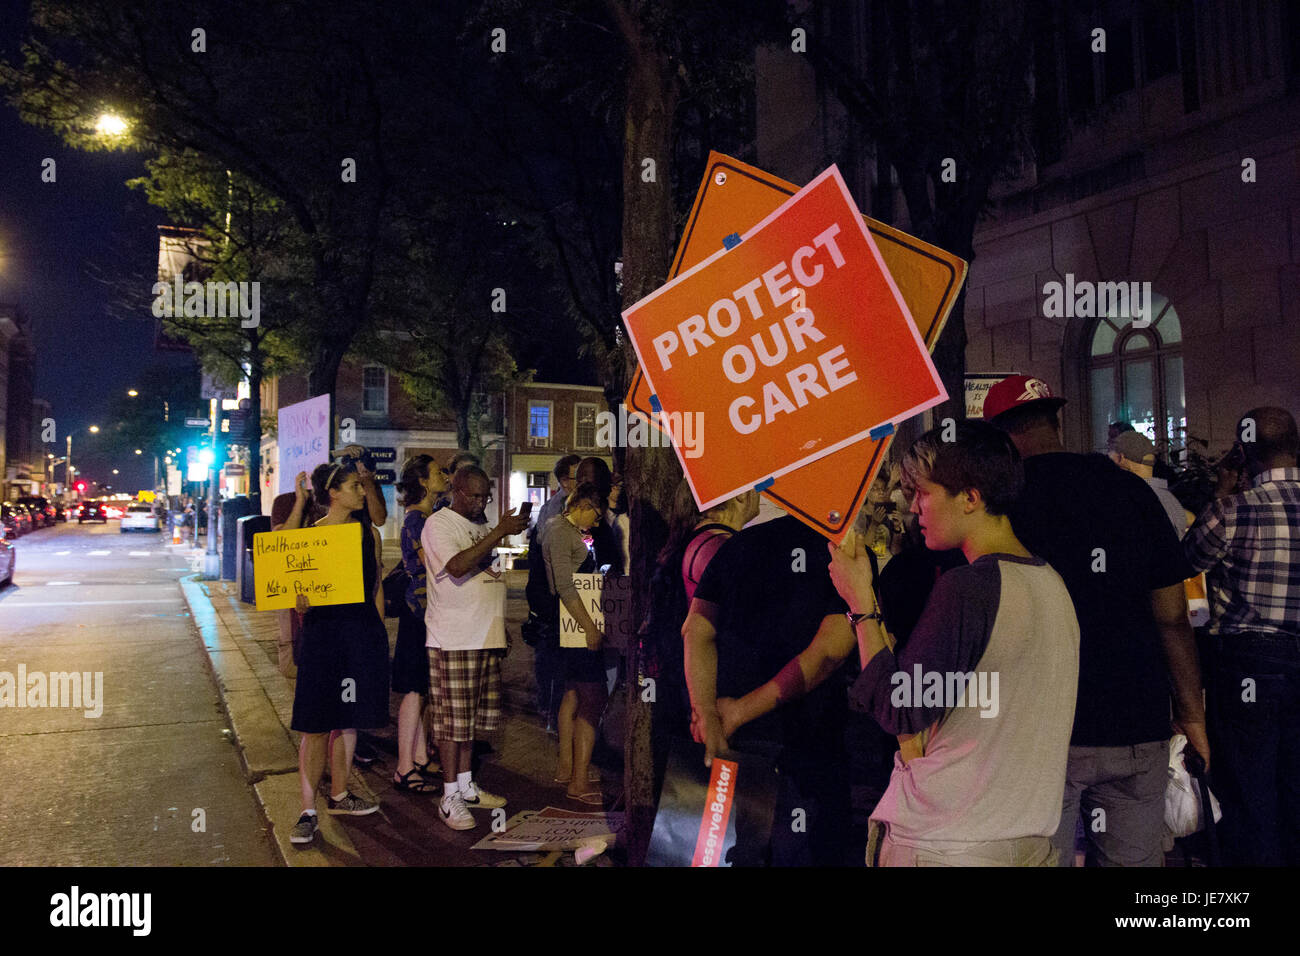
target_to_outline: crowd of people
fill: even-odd
[[[1221,804],[1224,862],[1240,865],[1300,864],[1300,756],[1287,727],[1300,705],[1300,447],[1294,418],[1283,409],[1261,406],[1241,416],[1235,449],[1221,461],[1214,500],[1191,513],[1158,476],[1153,442],[1120,424],[1105,455],[1065,452],[1058,413],[1064,403],[1039,378],[1012,376],[989,391],[983,421],[948,422],[913,443],[897,470],[907,520],[895,521],[888,482],[867,501],[866,530],[831,546],[790,516],[744,526],[754,504],[747,494],[706,515],[681,509],[652,586],[657,608],[676,599],[684,607],[680,651],[670,625],[649,627],[642,667],[658,681],[656,768],[661,774],[668,741],[688,731],[704,748],[705,761],[727,750],[775,752],[780,780],[768,858],[773,865],[844,865],[865,849],[850,838],[848,758],[843,746],[849,706],[871,715],[889,749],[888,773],[865,835],[867,865],[1075,865],[1079,847],[1088,866],[1160,866],[1164,860],[1171,735],[1181,734],[1208,769]],[[1188,617],[1187,581],[1206,572],[1213,618],[1200,648]],[[882,572],[869,542],[880,525],[892,554]]]
[[[700,513],[682,482],[650,585],[651,609],[636,647],[637,677],[655,679],[651,729],[657,788],[675,742],[694,739],[706,762],[729,752],[770,754],[780,772],[766,861],[773,865],[925,865],[1072,866],[1080,849],[1088,866],[1162,865],[1171,736],[1178,733],[1211,774],[1221,805],[1224,861],[1241,865],[1300,864],[1300,755],[1287,724],[1300,705],[1300,442],[1292,415],[1267,406],[1245,412],[1209,503],[1180,500],[1171,492],[1150,439],[1124,424],[1114,428],[1107,455],[1067,453],[1061,441],[1060,399],[1040,379],[1014,375],[988,391],[984,420],[949,421],[918,439],[869,497],[857,529],[836,546],[790,515],[758,522],[759,496],[753,490]],[[506,588],[491,559],[494,546],[529,527],[529,516],[511,511],[491,526],[484,515],[492,484],[474,462],[414,456],[401,469],[403,591],[396,649],[388,665],[378,531],[388,516],[375,479],[353,454],[298,478],[297,492],[277,501],[273,527],[359,522],[366,602],[314,608],[303,598],[285,622],[301,647],[292,727],[299,732],[303,813],[291,839],[309,843],[316,832],[316,790],[328,769],[327,812],[366,815],[378,805],[346,789],[358,730],[388,725],[388,688],[401,695],[394,788],[439,796],[439,817],[454,830],[476,826],[471,810],[505,804],[473,779],[472,745],[500,724]],[[558,734],[555,779],[575,808],[602,805],[592,756],[618,658],[580,597],[577,574],[625,574],[630,568],[629,529],[620,483],[603,459],[568,456],[555,463],[556,491],[538,511],[530,537],[526,641],[534,647],[539,712]],[[863,839],[852,836],[849,758],[879,771],[879,796]],[[1187,587],[1204,573],[1212,619],[1198,637],[1189,619]],[[851,709],[869,715],[879,734],[855,745],[880,752],[850,754],[845,732]],[[568,611],[584,647],[560,646],[561,607]],[[871,544],[879,530],[886,540],[884,567]]]

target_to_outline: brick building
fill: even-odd
[[[1070,450],[1093,450],[1105,443],[1107,422],[1128,419],[1162,445],[1181,446],[1183,433],[1206,439],[1215,453],[1230,445],[1237,416],[1255,404],[1275,404],[1300,412],[1300,13],[1280,0],[1212,0],[1174,5],[1112,1],[1055,5],[1054,35],[1035,63],[1036,108],[1032,138],[1014,171],[993,189],[994,208],[976,232],[965,306],[967,372],[1034,372],[1071,401],[1063,410],[1064,437]],[[905,203],[831,92],[822,87],[806,59],[787,50],[765,50],[757,57],[757,165],[801,184],[832,162],[839,163],[863,211],[908,228]],[[1105,315],[1059,315],[1049,302],[1050,289],[1119,282],[1149,284],[1153,309],[1147,329],[1113,308]],[[868,48],[861,2],[835,8],[825,39],[861,68]],[[1091,29],[1104,26],[1110,47],[1105,56],[1089,51]]]

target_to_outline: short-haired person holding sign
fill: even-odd
[[[590,758],[594,748],[596,730],[606,699],[605,675],[601,647],[605,638],[584,606],[574,582],[574,574],[595,571],[595,562],[582,536],[582,531],[601,524],[607,496],[595,482],[580,483],[570,495],[563,512],[551,520],[545,532],[543,551],[548,582],[553,600],[555,633],[559,634],[560,602],[584,631],[587,648],[562,648],[559,653],[564,663],[565,688],[558,712],[559,758],[556,782],[568,782],[567,796],[575,801],[595,806],[602,805],[601,791],[588,787]]]
[[[327,745],[335,731],[330,748],[331,790],[327,809],[330,814],[365,815],[378,811],[378,804],[347,791],[358,729],[384,728],[389,723],[388,639],[383,617],[379,534],[371,526],[361,538],[364,600],[358,603],[312,607],[306,595],[298,595],[296,613],[303,615],[303,641],[290,728],[301,733],[299,772],[303,811],[291,834],[291,843],[311,843],[317,829],[315,795],[325,764]],[[354,465],[349,461],[319,466],[311,473],[316,502],[329,507],[312,527],[358,522],[354,514],[365,506],[365,492]],[[308,496],[302,474],[297,481],[295,505],[287,526],[298,527]]]
[[[980,421],[958,422],[954,441],[941,441],[941,428],[923,435],[906,454],[903,467],[916,490],[912,505],[930,550],[961,548],[970,564],[943,573],[899,658],[889,648],[872,587],[872,572],[864,544],[852,533],[839,548],[831,544],[830,579],[848,604],[863,668],[851,694],[891,734],[923,733],[920,755],[905,761],[898,755],[888,788],[871,816],[866,860],[869,866],[1053,866],[1057,860],[1052,838],[1059,822],[1078,678],[1079,629],[1070,595],[1059,575],[1045,561],[1029,553],[1013,532],[1007,512],[1023,485],[1023,469],[1017,449],[1001,431]]]

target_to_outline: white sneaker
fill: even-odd
[[[493,794],[478,787],[476,783],[471,780],[468,789],[459,790],[466,806],[471,809],[501,808],[505,806],[507,802],[505,798]]]
[[[439,802],[439,817],[449,827],[455,830],[464,830],[473,829],[476,825],[473,817],[468,808],[459,790],[449,795],[444,796]]]

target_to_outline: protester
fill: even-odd
[[[1167,480],[1152,476],[1156,459],[1154,443],[1134,429],[1118,433],[1109,443],[1109,457],[1124,470],[1132,473],[1143,479],[1155,492],[1173,527],[1177,536],[1181,538],[1194,518],[1182,505],[1169,489]]]
[[[498,573],[491,570],[493,548],[502,540],[527,528],[527,519],[510,511],[491,529],[478,522],[492,497],[488,475],[475,465],[464,465],[451,476],[452,504],[430,515],[420,535],[430,592],[425,619],[429,652],[432,722],[443,771],[444,793],[439,805],[440,819],[453,830],[471,829],[476,825],[468,808],[504,807],[505,799],[478,788],[472,776],[471,763],[474,740],[497,728],[501,715],[501,662],[505,649],[505,586]]]
[[[851,610],[863,669],[852,692],[888,733],[923,735],[921,753],[906,763],[897,757],[889,788],[871,816],[867,860],[871,866],[1052,866],[1056,858],[1051,839],[1059,823],[1078,672],[1079,632],[1068,591],[1058,574],[1019,542],[1006,515],[1024,480],[1019,454],[1003,432],[981,422],[962,421],[946,442],[941,428],[925,434],[910,448],[903,465],[915,490],[912,507],[930,549],[960,548],[971,565],[946,572],[939,580],[902,654],[890,650],[872,588],[872,567],[863,543],[851,534],[840,548],[831,545],[831,579]]]
[[[1168,773],[1170,725],[1169,687],[1172,682],[1178,718],[1174,725],[1208,761],[1209,752],[1196,647],[1190,626],[1183,580],[1191,575],[1163,507],[1145,482],[1117,468],[1105,456],[1066,453],[1061,443],[1058,410],[1064,404],[1042,380],[1017,374],[993,386],[985,396],[984,417],[1008,433],[1024,460],[1025,490],[1010,514],[1015,536],[1034,554],[1046,559],[1063,579],[1073,601],[1081,632],[1078,694],[1060,825],[1054,839],[1060,866],[1073,866],[1076,829],[1083,811],[1089,866],[1161,866],[1163,861],[1164,801]]]
[[[623,552],[611,527],[602,521],[589,529],[597,570],[609,567],[612,574],[619,575],[627,573],[623,562]],[[598,509],[604,514],[613,485],[613,477],[608,464],[601,458],[592,456],[582,459],[576,470],[577,485],[591,483],[596,486],[599,497]]]
[[[534,521],[530,536],[528,560],[528,577],[525,591],[530,611],[530,627],[540,638],[534,645],[534,673],[538,691],[538,710],[549,731],[556,725],[560,696],[555,690],[563,683],[562,660],[559,656],[558,635],[544,629],[553,612],[553,600],[547,581],[543,551],[545,529],[550,520],[561,513],[574,486],[577,466],[582,460],[580,456],[571,454],[559,458],[554,467],[557,488],[534,516]]]
[[[317,829],[315,794],[324,768],[328,743],[331,763],[331,792],[326,808],[330,814],[365,815],[377,812],[379,804],[349,792],[347,787],[358,728],[380,728],[388,725],[387,633],[383,623],[380,541],[377,531],[363,526],[361,535],[363,600],[354,604],[312,607],[305,594],[298,597],[298,610],[303,616],[303,641],[290,728],[301,733],[299,773],[303,813],[291,832],[291,843],[311,843]],[[317,502],[328,502],[328,510],[312,526],[321,527],[357,522],[353,514],[364,506],[365,496],[353,463],[319,465],[311,476]],[[286,527],[299,527],[307,502],[306,488],[300,483]],[[346,680],[351,693],[341,693]]]
[[[681,480],[675,497],[667,541],[658,557],[651,582],[650,613],[639,656],[642,674],[655,680],[655,699],[651,714],[652,749],[654,753],[656,789],[661,782],[672,740],[690,735],[690,702],[687,690],[681,631],[700,578],[721,545],[758,515],[760,495],[752,489],[700,514],[688,482]]]
[[[1216,762],[1216,793],[1222,803],[1224,862],[1230,865],[1267,866],[1300,866],[1300,746],[1295,733],[1300,720],[1300,469],[1296,469],[1300,442],[1294,417],[1284,409],[1266,406],[1252,409],[1239,420],[1237,448],[1251,478],[1249,490],[1213,501],[1183,538],[1183,551],[1194,568],[1206,572],[1212,609],[1213,652],[1210,665],[1210,731]]]
[[[553,596],[555,633],[559,633],[560,603],[566,608],[583,632],[587,648],[562,648],[559,652],[564,664],[565,687],[558,714],[559,742],[556,781],[568,783],[566,795],[570,800],[595,806],[602,804],[601,791],[590,787],[590,762],[595,743],[596,731],[606,700],[606,679],[601,651],[604,636],[588,612],[575,585],[574,574],[594,572],[595,563],[582,536],[582,531],[603,523],[601,513],[608,495],[592,483],[578,483],[561,514],[552,519],[545,530],[543,554],[550,592]]]
[[[744,528],[722,544],[703,573],[682,631],[695,740],[705,744],[705,761],[734,745],[737,751],[776,751],[779,785],[770,852],[772,865],[844,865],[848,843],[850,807],[844,738],[848,707],[842,686],[827,680],[854,649],[854,639],[845,615],[847,608],[830,583],[824,538],[793,517],[785,516]],[[790,826],[797,809],[805,829]]]
[[[394,787],[411,792],[436,792],[441,775],[436,766],[430,766],[422,699],[429,690],[429,664],[425,618],[427,608],[426,573],[420,539],[425,522],[431,513],[434,498],[449,487],[446,469],[438,467],[430,455],[422,454],[409,458],[403,466],[397,487],[406,510],[401,531],[402,563],[409,580],[401,609],[392,666],[392,691],[403,695],[398,714],[398,765],[394,774]]]
[[[623,492],[623,479],[621,475],[614,475],[612,479],[611,490],[608,496],[604,518],[620,556],[620,567],[624,573],[629,573],[631,567],[630,544],[630,521],[627,504]]]

